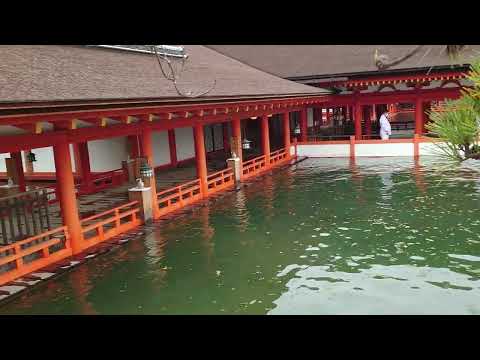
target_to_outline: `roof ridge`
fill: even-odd
[[[320,89],[325,91],[329,91],[326,89],[318,88],[316,87],[304,84],[285,78],[279,76],[263,69],[261,69],[258,67],[245,62],[234,57],[229,56],[217,50],[212,48],[208,45],[199,45],[206,48],[219,54],[220,55],[237,62],[254,69],[266,74],[270,75],[281,80],[287,81],[293,83],[298,84],[314,89]],[[251,45],[246,45],[249,46]]]

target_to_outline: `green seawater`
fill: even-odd
[[[230,192],[204,206],[153,225],[153,232],[133,240],[111,252],[93,259],[70,272],[43,284],[0,308],[0,314],[480,314],[480,172],[433,158],[412,159],[400,158],[358,158],[354,164],[349,159],[309,159],[296,165],[269,173],[236,192]]]

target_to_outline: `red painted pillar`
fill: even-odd
[[[365,126],[365,130],[367,136],[368,134],[368,139],[370,139],[371,131],[371,118],[370,107],[366,106],[365,108],[364,106]]]
[[[82,234],[75,191],[73,174],[71,162],[70,151],[68,143],[61,143],[53,146],[54,159],[56,171],[57,191],[57,198],[59,199],[63,223],[67,227],[70,238],[70,244],[73,254],[77,254],[81,252],[82,248],[82,242],[83,238]]]
[[[135,135],[130,135],[129,137],[128,135],[128,140],[130,148],[130,158],[133,159],[140,157],[141,152],[142,154],[140,140],[139,141],[139,136]]]
[[[178,163],[177,156],[176,144],[175,131],[176,130],[172,129],[168,131],[169,150],[170,154],[170,165],[174,167],[176,167]]]
[[[355,132],[355,136],[356,140],[361,140],[362,138],[362,129],[361,125],[362,117],[362,106],[357,103],[353,106],[354,116]]]
[[[237,149],[233,149],[237,155],[240,159],[240,164],[242,164],[243,155],[242,152],[242,146],[241,125],[241,120],[239,116],[236,115],[232,117],[231,127],[232,125],[232,137],[236,139],[238,139],[236,145],[237,145]]]
[[[222,124],[223,143],[224,151],[227,152],[230,150],[230,144],[228,130],[228,123],[226,122]]]
[[[153,212],[154,218],[157,218],[159,213],[157,200],[156,189],[156,177],[154,169],[154,159],[152,139],[152,129],[144,129],[141,134],[138,138],[142,152],[142,155],[146,160],[148,164],[153,170],[153,175],[150,181],[150,185],[152,193],[152,202]]]
[[[430,101],[428,102],[422,103],[424,104],[423,111],[423,122],[422,120],[423,125],[422,129],[422,133],[427,133],[426,124],[428,123],[429,119],[427,114],[428,113],[426,112],[431,110],[431,103]]]
[[[304,108],[300,111],[300,130],[301,128],[300,141],[302,142],[306,142],[307,140],[307,110],[308,109]]]
[[[270,151],[269,130],[269,126],[268,121],[269,119],[267,115],[263,115],[261,118],[261,138],[262,152],[265,156],[266,167],[270,165]]]
[[[416,99],[415,106],[415,134],[420,135],[422,134],[423,130],[423,104],[422,99],[418,94]]]
[[[82,178],[82,185],[87,187],[90,182],[91,178],[91,170],[89,156],[88,145],[87,142],[76,144],[78,151],[79,160],[76,165],[80,167],[76,170],[81,174]]]
[[[19,190],[23,192],[26,191],[26,186],[23,165],[21,152],[12,152],[10,155],[13,160],[14,160],[16,171],[18,178],[18,180]]]
[[[285,112],[284,114],[283,112],[283,129],[284,145],[285,149],[286,147],[287,155],[290,156],[290,144],[291,146],[290,137],[291,139],[290,130],[289,112]]]
[[[194,127],[194,137],[195,147],[196,163],[197,175],[200,180],[200,184],[202,196],[207,196],[208,191],[207,176],[207,168],[205,147],[204,140],[204,129],[202,124],[196,124]]]

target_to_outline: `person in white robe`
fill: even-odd
[[[380,123],[380,136],[382,140],[388,140],[391,135],[391,126],[389,120],[389,115],[388,111],[385,111],[381,116],[379,121]]]

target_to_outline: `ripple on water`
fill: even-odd
[[[480,289],[475,281],[471,280],[469,276],[457,273],[446,268],[419,267],[408,265],[394,265],[388,266],[374,265],[357,273],[337,272],[332,272],[329,267],[321,266],[313,266],[297,271],[294,277],[290,279],[286,285],[287,291],[274,301],[276,307],[267,313],[272,314],[480,314]],[[364,291],[355,291],[359,287]]]

